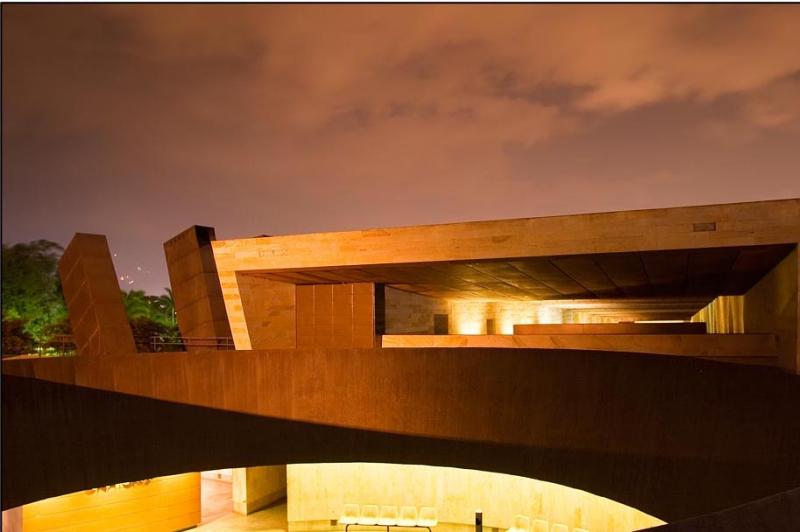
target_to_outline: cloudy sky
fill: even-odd
[[[10,243],[45,238],[66,244],[75,231],[108,234],[119,274],[135,282],[124,287],[159,293],[167,284],[162,242],[193,224],[215,226],[219,238],[758,200],[800,197],[800,6],[586,5],[237,5],[3,5],[3,240]]]

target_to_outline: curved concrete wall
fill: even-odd
[[[580,528],[596,532],[626,532],[661,525],[662,521],[633,508],[587,492],[535,479],[468,469],[395,464],[355,463],[328,464],[292,464],[287,467],[288,499],[288,531],[341,531],[341,526],[330,526],[331,522],[338,519],[345,504],[432,507],[436,509],[439,523],[435,529],[439,532],[474,532],[474,511],[482,509],[484,527],[505,530],[513,527],[515,515],[524,515],[530,519],[565,524],[571,529]]]
[[[653,528],[650,532],[738,532],[742,531],[781,532],[792,532],[800,530],[800,487],[739,506],[714,513],[676,522]]]
[[[800,418],[795,410],[800,402],[800,378],[771,369],[737,366],[697,360],[594,352],[485,349],[459,349],[304,349],[275,351],[175,353],[11,362],[4,364],[3,372],[222,410],[387,433],[386,448],[368,451],[385,459],[364,459],[346,451],[346,461],[373,461],[457,466],[518,474],[550,481],[599,494],[667,520],[699,515],[800,486]],[[310,451],[311,460],[295,460],[247,447],[249,455],[239,448],[236,460],[218,461],[214,454],[253,438],[253,433],[229,426],[231,440],[190,466],[181,453],[155,460],[145,476],[230,466],[337,461],[326,440]],[[400,433],[445,446],[447,453],[427,452],[404,458]],[[111,423],[91,428],[112,439],[120,426]],[[450,452],[458,444],[478,446],[464,456]],[[23,408],[14,400],[3,400],[3,408]],[[79,415],[63,405],[56,407],[67,416]],[[45,418],[40,431],[46,435],[52,419]],[[93,456],[86,459],[86,468],[107,467],[93,464]],[[34,412],[42,406],[34,402],[25,407]],[[164,449],[168,455],[175,450],[169,443]],[[118,413],[129,422],[127,411]],[[16,438],[17,428],[6,437]],[[110,455],[110,462],[124,459]]]

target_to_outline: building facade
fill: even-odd
[[[194,226],[164,244],[178,320],[187,351],[137,355],[118,292],[104,236],[77,235],[65,252],[60,272],[79,355],[45,360],[18,360],[4,364],[4,509],[79,490],[144,478],[227,467],[250,470],[258,487],[258,467],[339,462],[395,464],[392,475],[405,475],[397,463],[478,470],[539,481],[533,490],[544,501],[547,484],[581,490],[668,524],[751,504],[754,514],[796,501],[800,484],[800,403],[798,338],[800,199],[749,203],[226,240],[215,240],[213,228]],[[558,518],[574,530],[602,520],[600,505],[579,503]],[[293,513],[297,523],[335,519],[316,493],[308,515]],[[493,517],[494,528],[510,527],[515,510],[509,506]],[[58,439],[81,451],[65,462]],[[269,490],[253,487],[253,502]],[[793,514],[771,509],[787,523]]]

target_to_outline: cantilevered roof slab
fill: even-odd
[[[544,257],[474,262],[460,262],[350,266],[335,268],[255,272],[256,275],[273,280],[297,284],[319,284],[365,282],[383,283],[403,290],[433,297],[453,299],[516,300],[540,300],[686,297],[696,298],[743,294],[794,249],[792,245],[738,246],[737,247]]]
[[[539,257],[563,257],[674,250],[692,250],[790,244],[795,246],[800,240],[800,199],[689,207],[447,224],[227,240],[212,241],[217,270],[221,272],[290,271],[312,269],[325,270],[352,267],[425,264],[434,263],[474,263],[499,260],[511,262]],[[581,265],[566,262],[565,269],[580,269]],[[724,256],[713,259],[723,262],[736,259]]]

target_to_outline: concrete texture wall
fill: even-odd
[[[709,335],[701,334],[525,334],[517,335],[382,335],[382,348],[491,348],[514,349],[526,348],[533,349],[574,349],[604,352],[608,351],[687,357],[750,365],[776,366],[777,360],[776,336],[771,334]]]
[[[451,311],[449,301],[428,297],[413,293],[386,287],[385,294],[386,334],[434,334],[434,315],[439,314],[449,315]]]
[[[126,313],[106,237],[102,235],[77,233],[70,242],[60,259],[58,268],[78,356],[95,356],[137,352],[131,329]]]
[[[233,469],[232,478],[232,495],[234,512],[244,515],[248,515],[266,507],[272,503],[286,497],[287,483],[287,472],[285,464],[276,466],[258,466]]]
[[[757,245],[797,243],[800,239],[800,199],[774,201],[536,218],[409,227],[216,241],[212,245],[231,329],[237,349],[251,349],[237,272],[276,272],[346,266],[431,263],[575,255],[587,253],[607,253],[717,248]],[[697,226],[714,227],[712,231],[697,231]]]
[[[800,314],[798,310],[799,287],[798,278],[798,252],[796,248],[777,266],[744,295],[744,329],[748,332],[773,332],[777,335],[778,362],[781,367],[791,372],[800,373],[800,350],[798,346],[798,334]]]
[[[149,479],[127,485],[112,486],[107,490],[97,490],[81,491],[35,502],[22,506],[22,527],[19,532],[34,532],[58,530],[78,530],[89,532],[144,530],[183,530],[197,526],[201,519],[200,473],[186,473]]]
[[[225,299],[235,345],[238,350],[307,347],[375,347],[378,343],[376,333],[383,325],[383,305],[379,304],[383,296],[383,287],[370,283],[358,283],[311,285],[297,285],[266,279],[253,274],[235,273],[232,279],[222,282],[223,290],[232,290],[235,285],[236,298]]]
[[[6,532],[23,532],[23,521],[22,506],[21,506],[2,511],[2,530]]]
[[[743,295],[738,296],[719,296],[713,300],[694,315],[691,319],[692,322],[705,322],[708,333],[713,334],[738,334],[746,332],[759,332],[757,331],[746,331],[744,320],[744,307],[745,299]]]
[[[220,272],[282,270],[344,266],[400,264],[576,255],[587,253],[607,253],[679,249],[693,249],[772,244],[800,243],[800,199],[617,212],[389,228],[342,232],[322,233],[217,241],[212,244]],[[714,231],[697,231],[697,224],[714,224]]]
[[[771,532],[792,532],[800,530],[800,487],[719,512],[688,519],[660,526],[649,530],[649,532],[746,532],[754,531]]]
[[[474,532],[475,509],[483,509],[483,527],[507,530],[514,526],[514,515],[525,515],[532,520],[543,520],[551,524],[566,524],[570,530],[577,528],[607,532],[627,532],[659,525],[665,522],[633,508],[600,496],[553,483],[522,477],[468,469],[411,465],[363,463],[292,464],[288,466],[288,531],[341,531],[341,525],[330,525],[340,517],[344,504],[411,506],[436,508],[439,523],[435,530],[443,532]]]
[[[703,514],[800,485],[800,418],[795,414],[800,397],[799,377],[767,368],[731,365],[686,358],[560,350],[480,349],[313,349],[260,351],[223,351],[102,357],[23,360],[3,363],[4,374],[50,379],[139,396],[221,410],[373,431],[442,439],[454,450],[458,441],[506,446],[526,455],[525,466],[516,473],[591,491],[665,519]],[[206,464],[202,469],[292,462],[266,460],[249,429],[229,445],[244,445],[248,462]],[[25,448],[7,437],[24,433],[25,416],[2,417],[14,430],[3,439],[13,450],[2,472],[18,461],[30,470]],[[474,468],[510,472],[516,470],[496,469],[513,451],[494,450],[491,455],[473,459],[498,461],[495,466]],[[319,459],[332,447],[324,437],[303,443],[317,449],[316,461],[338,461]],[[423,454],[412,459],[433,465],[465,466]],[[61,412],[72,411],[61,405],[42,423],[45,433]],[[175,466],[188,464],[180,453],[166,458]],[[114,438],[107,428],[98,442]],[[152,427],[146,437],[160,439]],[[402,446],[385,452],[404,453]],[[387,462],[407,462],[395,456]]]
[[[210,241],[215,239],[214,229],[209,227],[193,226],[164,243],[164,247],[171,288],[180,332],[184,338],[202,337],[230,338],[231,334]],[[197,350],[190,341],[186,343],[187,350]]]
[[[297,347],[335,347],[339,348],[356,347],[376,347],[376,285],[369,283],[349,283],[344,284],[310,285],[298,285],[296,289]]]
[[[246,274],[235,274],[241,299],[241,309],[246,322],[246,343],[243,343],[241,338],[234,334],[234,341],[237,349],[250,348],[256,349],[279,348],[293,348],[297,345],[296,338],[295,285],[273,281]]]

